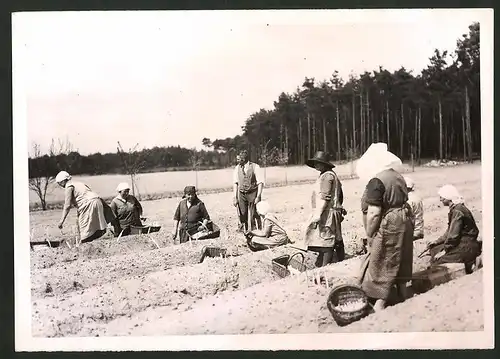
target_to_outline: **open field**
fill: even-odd
[[[181,191],[186,185],[195,184],[196,180],[196,173],[193,171],[173,171],[167,172],[146,173],[137,175],[139,192],[143,195],[148,195],[160,193],[167,193]],[[118,183],[123,182],[130,182],[130,177],[126,175],[101,175],[97,176],[75,176],[74,179],[86,183],[95,191],[103,197],[115,196],[115,189]],[[314,170],[304,166],[296,166],[287,168],[281,167],[274,167],[266,168],[266,181],[270,183],[282,182],[285,181],[285,171],[289,181],[314,179],[316,175]],[[198,171],[198,186],[200,190],[209,190],[214,189],[227,188],[232,186],[232,168],[225,169]],[[47,193],[47,202],[56,202],[64,199],[64,194],[62,190],[53,184]],[[35,193],[30,191],[30,203],[38,201]]]
[[[232,168],[198,171],[196,175],[195,171],[178,171],[147,173],[136,175],[139,192],[143,199],[158,199],[178,196],[186,185],[195,185],[198,176],[198,189],[200,193],[214,193],[226,191],[232,188]],[[276,186],[288,184],[299,184],[314,181],[317,176],[316,171],[306,166],[290,166],[286,167],[269,167],[265,169],[266,182],[268,186]],[[115,189],[119,182],[130,182],[130,177],[126,175],[101,175],[97,176],[74,176],[74,179],[86,183],[103,198],[113,198],[116,194]],[[49,205],[58,204],[64,200],[64,191],[53,182],[48,188],[46,200]],[[352,177],[356,162],[336,166],[336,172],[342,178]],[[33,191],[29,191],[30,206],[39,205],[38,197]],[[404,170],[409,171],[410,165],[404,165]]]
[[[326,298],[333,285],[353,281],[358,272],[361,257],[353,257],[363,234],[360,207],[361,185],[358,180],[344,180],[343,185],[347,216],[343,224],[343,234],[347,253],[353,258],[308,272],[309,277],[320,270],[327,281],[318,286],[303,277],[280,278],[271,270],[271,259],[279,255],[296,253],[290,246],[254,253],[247,249],[242,235],[235,232],[237,221],[235,208],[231,204],[231,192],[201,195],[212,218],[223,229],[220,239],[173,245],[170,233],[178,197],[143,202],[146,218],[163,224],[160,232],[148,235],[124,237],[119,243],[109,237],[71,249],[66,247],[39,249],[31,252],[32,335],[45,337],[190,334],[305,333],[329,332],[408,331],[410,321],[423,331],[449,331],[482,330],[482,271],[453,281],[343,328],[337,326],[326,308]],[[434,239],[446,230],[448,209],[440,205],[436,192],[440,185],[450,183],[459,187],[481,230],[481,164],[442,168],[420,168],[411,174],[416,183],[416,191],[424,200],[425,238],[414,243],[414,272],[426,267],[429,257],[417,258],[429,239]],[[309,213],[309,184],[264,189],[263,197],[270,202],[292,238],[298,238],[304,220]],[[30,212],[30,230],[33,238],[70,236],[76,231],[69,226],[76,220],[73,208],[62,234],[56,226],[61,211]],[[226,259],[208,259],[198,264],[202,246],[214,242],[226,248],[231,257]],[[306,253],[306,266],[313,268],[315,253]],[[304,167],[301,173],[309,173],[312,180],[318,174]],[[112,191],[115,185],[114,179],[109,185]],[[230,181],[230,171],[224,175]],[[181,188],[187,183],[178,183]],[[406,319],[396,319],[403,315]]]

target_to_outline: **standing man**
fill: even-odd
[[[243,223],[245,231],[256,229],[255,222],[257,222],[258,229],[262,229],[262,225],[261,220],[256,211],[256,204],[261,201],[261,197],[264,184],[262,171],[259,165],[249,161],[248,151],[244,150],[237,155],[238,163],[233,172],[233,205],[239,209],[240,222]]]

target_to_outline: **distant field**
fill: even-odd
[[[196,185],[196,175],[194,171],[171,171],[140,174],[137,177],[137,184],[140,194],[143,198],[162,198],[167,194],[179,192],[187,185]],[[276,167],[265,168],[266,185],[272,185],[306,181],[313,181],[318,175],[317,171],[304,165],[302,166]],[[74,176],[74,179],[86,183],[103,198],[110,198],[116,194],[115,189],[119,182],[130,182],[130,177],[126,175],[112,175],[86,176]],[[198,171],[198,190],[203,191],[230,189],[232,185],[232,168]],[[51,184],[47,196],[48,204],[58,203],[64,200],[64,191],[55,184]],[[336,166],[335,170],[338,175],[342,177],[350,176],[353,172],[355,162]],[[40,202],[35,193],[30,191],[29,195],[30,205]],[[410,171],[410,166],[404,165],[406,171]]]
[[[196,175],[194,171],[177,171],[173,172],[161,172],[141,174],[137,176],[137,185],[142,196],[155,194],[181,191],[186,185],[195,185],[196,179]],[[272,167],[266,168],[266,182],[271,183],[275,183],[284,182],[286,178],[289,181],[299,181],[317,178],[317,172],[306,166],[294,166],[292,167]],[[130,177],[126,175],[100,175],[98,176],[74,176],[74,180],[82,181],[90,186],[95,192],[104,197],[114,196],[117,184],[121,182],[130,182]],[[198,189],[203,190],[226,188],[232,186],[232,168],[202,171],[197,172],[198,180]],[[64,199],[64,194],[63,190],[54,184],[52,184],[47,195],[47,202],[58,202]],[[343,165],[336,168],[341,172],[350,172],[350,166]],[[34,192],[30,191],[30,203],[38,202],[38,198]]]

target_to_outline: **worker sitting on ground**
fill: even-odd
[[[464,204],[463,198],[455,187],[451,185],[444,185],[438,192],[441,201],[444,205],[449,207],[448,220],[448,227],[445,233],[438,240],[428,243],[428,247],[431,255],[431,265],[435,265],[445,263],[464,263],[466,273],[470,275],[477,257],[481,254],[481,243],[477,240],[479,231],[474,218],[471,212]]]
[[[257,202],[256,209],[257,213],[261,216],[262,220],[263,229],[261,230],[256,229],[245,232],[248,247],[253,251],[259,251],[287,244],[289,241],[286,231],[279,225],[275,214],[271,212],[271,205],[266,201]]]
[[[424,235],[424,230],[423,207],[423,202],[419,196],[414,192],[414,183],[412,179],[408,177],[404,177],[406,184],[408,192],[408,203],[412,210],[412,215],[414,227],[413,236],[413,240],[423,239]]]

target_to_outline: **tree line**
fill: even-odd
[[[281,93],[271,110],[261,109],[250,116],[243,127],[243,135],[231,139],[217,140],[213,142],[215,148],[226,150],[233,147],[249,147],[256,158],[265,157],[268,148],[277,149],[287,157],[289,163],[300,164],[319,150],[329,151],[338,160],[349,160],[363,153],[371,143],[381,141],[386,142],[390,150],[404,160],[425,158],[446,159],[456,158],[469,160],[480,154],[481,143],[480,90],[479,22],[469,25],[469,31],[457,40],[455,52],[450,53],[436,49],[430,58],[429,65],[417,76],[403,67],[391,73],[382,67],[372,72],[366,72],[357,77],[351,75],[345,83],[336,70],[329,80],[318,82],[313,78],[307,78],[294,93]]]
[[[34,144],[29,159],[30,188],[40,196],[46,186],[43,178],[50,182],[59,170],[64,169],[74,175],[82,174],[93,175],[124,172],[132,177],[137,173],[172,170],[196,170],[222,168],[234,165],[237,152],[247,148],[253,160],[265,165],[302,164],[318,150],[330,151],[337,161],[353,160],[365,151],[372,142],[385,141],[390,150],[404,160],[415,159],[418,163],[422,158],[470,160],[480,154],[481,143],[480,90],[480,24],[472,23],[466,33],[457,40],[454,52],[450,53],[436,49],[429,59],[429,65],[419,74],[414,74],[403,67],[392,72],[382,68],[355,76],[351,74],[345,82],[335,70],[330,79],[319,82],[309,77],[292,93],[281,93],[271,109],[261,109],[250,115],[242,128],[242,133],[234,137],[212,140],[206,137],[202,141],[204,151],[174,146],[137,150],[137,146],[125,152],[118,142],[117,153],[96,153],[84,156],[75,151],[69,142],[52,142],[48,154],[41,154],[39,144]]]

